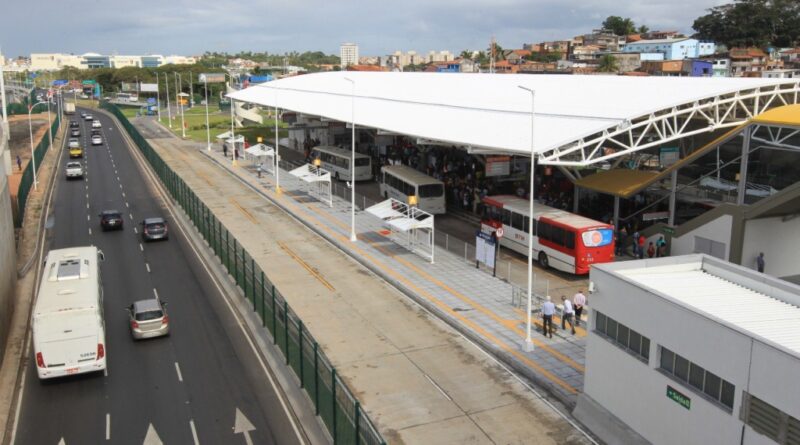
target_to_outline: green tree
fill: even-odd
[[[649,27],[646,26],[646,25],[642,25],[638,27],[637,32],[637,33],[641,34],[645,34],[649,32]]]
[[[469,50],[462,50],[459,56],[460,58],[465,59],[472,59],[473,57],[473,52]]]
[[[800,39],[800,3],[796,0],[735,0],[734,3],[719,6],[709,9],[707,14],[696,19],[693,24],[696,38],[712,40],[730,47],[743,46],[757,46],[762,47],[770,45],[781,47],[797,45]]]
[[[615,73],[619,71],[619,67],[616,59],[613,55],[609,54],[604,54],[599,60],[597,71],[607,73]]]
[[[629,18],[624,18],[617,16],[609,16],[602,24],[603,29],[609,30],[618,36],[622,36],[631,34],[635,34],[636,28],[634,22]]]
[[[495,42],[494,45],[494,53],[495,61],[505,60],[505,51],[500,45]],[[487,54],[491,56],[492,52],[492,46],[490,45],[487,49]]]

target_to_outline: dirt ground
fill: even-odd
[[[12,198],[16,197],[23,170],[25,169],[31,157],[30,142],[30,132],[28,122],[27,115],[18,115],[16,116],[9,116],[10,149],[12,165],[12,174],[8,177],[9,181],[9,188]],[[40,113],[31,116],[31,126],[33,130],[34,147],[37,146],[42,138],[47,137],[47,113]],[[21,162],[21,169],[19,168],[16,160],[19,155]]]

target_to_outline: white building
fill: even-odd
[[[446,62],[453,61],[455,58],[453,54],[446,50],[440,51],[429,51],[427,58],[427,62],[431,63],[438,62]]]
[[[32,71],[52,71],[59,70],[66,67],[85,68],[83,56],[78,56],[70,54],[52,53],[32,53],[30,67]]]
[[[391,55],[387,56],[387,64],[401,69],[409,65],[415,65],[427,63],[427,57],[412,50],[405,53],[401,51],[396,51]]]
[[[624,44],[623,52],[654,53],[664,53],[664,60],[677,60],[689,58],[697,58],[714,54],[716,49],[716,43],[700,41],[696,39],[688,38],[680,38],[676,39],[642,40]]]
[[[590,298],[591,314],[587,342],[584,393],[580,396],[575,413],[587,426],[609,443],[702,444],[797,444],[800,436],[800,386],[795,383],[800,371],[800,286],[706,255],[694,255],[602,264],[592,267],[591,278],[595,291]],[[621,436],[622,423],[637,433]]]
[[[354,43],[345,43],[340,46],[340,64],[343,69],[350,65],[357,65],[359,62],[359,52],[358,45]]]
[[[155,55],[103,55],[95,53],[87,53],[80,55],[53,53],[33,53],[31,57],[30,69],[34,71],[55,71],[69,66],[81,69],[96,68],[151,67],[156,67],[167,64],[196,64],[196,58],[176,55],[167,56]]]

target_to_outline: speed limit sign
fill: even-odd
[[[503,228],[502,227],[498,227],[495,232],[497,237],[500,238],[502,238],[504,234]]]

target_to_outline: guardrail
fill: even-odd
[[[50,146],[49,136],[45,135],[41,140],[35,149],[33,158],[35,162],[29,162],[23,172],[17,195],[17,208],[16,217],[14,223],[17,228],[21,227],[23,222],[28,195],[33,184],[33,164],[35,164],[36,171],[38,172],[45,155]],[[55,112],[55,118],[51,126],[52,134],[57,134],[61,120],[59,115]],[[57,175],[57,166],[53,173]]]
[[[100,106],[116,116],[147,160],[176,203],[181,206],[222,264],[234,280],[271,336],[274,344],[279,346],[288,365],[298,379],[299,383],[315,406],[316,415],[320,416],[331,435],[335,444],[353,444],[382,445],[386,443],[362,408],[359,402],[341,379],[301,320],[293,311],[279,291],[250,255],[204,203],[166,163],[115,105],[104,102]]]

